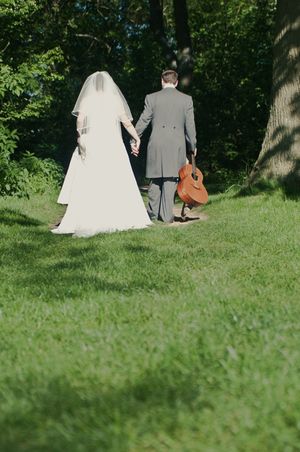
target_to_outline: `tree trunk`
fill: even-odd
[[[188,12],[186,0],[173,0],[174,15],[175,23],[175,30],[177,45],[177,52],[175,53],[167,38],[164,25],[162,0],[149,0],[150,16],[150,27],[156,39],[160,44],[163,50],[166,60],[168,68],[177,70],[180,76],[180,82],[183,87],[186,87],[190,84],[192,76],[194,64],[192,54],[192,49],[190,32],[188,22]]]
[[[173,0],[175,23],[176,36],[178,52],[177,55],[178,67],[178,71],[180,75],[181,84],[184,86],[188,86],[191,81],[193,70],[193,66],[194,64],[192,54],[192,46],[189,26],[188,21],[188,12],[186,0]]]
[[[267,179],[273,179],[286,186],[300,191],[300,2],[293,0],[278,0],[277,6],[276,31],[274,46],[273,79],[270,114],[266,132],[261,151],[250,175],[249,182],[254,184]]]
[[[150,14],[150,27],[157,41],[158,41],[162,48],[167,62],[168,68],[173,69],[177,69],[177,58],[167,38],[165,31],[163,16],[163,10],[162,5],[160,0],[149,0]]]

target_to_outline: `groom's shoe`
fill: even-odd
[[[182,208],[181,215],[181,219],[183,222],[200,219],[200,215],[199,214],[193,215],[190,214],[192,210],[192,206],[185,206]]]
[[[188,216],[192,209],[193,208],[187,205],[184,205],[181,211],[181,217],[182,221],[187,221]]]

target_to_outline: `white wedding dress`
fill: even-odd
[[[68,204],[65,214],[59,226],[51,232],[58,234],[73,234],[79,237],[87,237],[104,232],[110,232],[144,228],[152,224],[148,215],[138,188],[122,138],[121,129],[121,122],[124,117],[124,109],[118,98],[110,96],[105,92],[97,95],[100,99],[95,99],[95,94],[85,99],[84,107],[85,113],[89,118],[87,128],[85,123],[86,132],[81,137],[81,145],[84,150],[84,154],[80,155],[77,147],[74,151],[65,180],[58,198],[58,203]]]

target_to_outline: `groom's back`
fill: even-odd
[[[140,137],[148,125],[152,123],[152,132],[148,144],[146,171],[146,177],[150,178],[171,177],[177,177],[179,168],[185,163],[186,155],[186,139],[190,150],[196,149],[196,134],[193,109],[193,102],[191,97],[180,92],[174,87],[165,87],[160,91],[147,95],[145,99],[145,107],[136,125],[136,131]]]
[[[148,95],[149,101],[152,106],[153,117],[152,115],[152,127],[173,127],[184,129],[186,114],[187,104],[190,97],[180,92],[175,88],[165,88],[160,91]]]

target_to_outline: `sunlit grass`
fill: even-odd
[[[53,195],[36,196],[29,200],[0,200],[1,232],[0,403],[0,451],[7,451],[198,451],[294,451],[299,447],[300,377],[300,341],[299,326],[300,304],[299,261],[300,223],[299,202],[285,199],[278,193],[237,198],[231,194],[213,196],[205,211],[209,220],[175,228],[157,225],[146,230],[99,235],[89,239],[76,239],[66,236],[53,236],[47,229],[63,211],[55,204]]]

